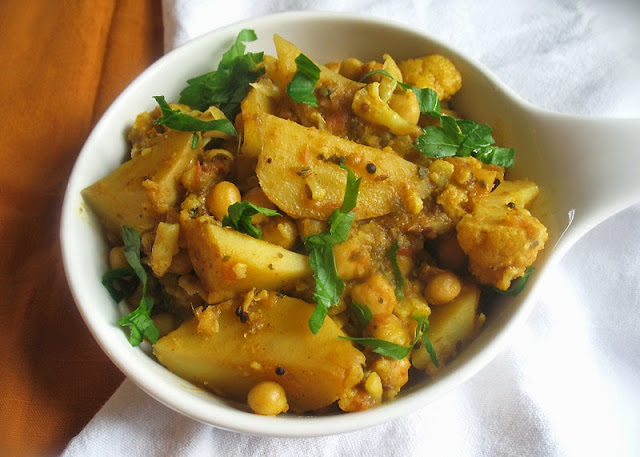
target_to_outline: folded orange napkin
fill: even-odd
[[[66,181],[76,157],[93,124],[116,95],[139,73],[163,53],[160,2],[102,0],[53,2],[48,0],[26,1],[6,0],[0,3],[0,130],[0,323],[0,425],[0,455],[28,455],[59,452],[88,421],[119,385],[123,377],[95,343],[76,310],[64,278],[58,238],[59,213]]]

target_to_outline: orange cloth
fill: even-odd
[[[0,455],[51,454],[60,452],[72,437],[80,431],[122,381],[123,376],[101,351],[89,333],[76,310],[64,277],[59,244],[59,217],[64,189],[73,164],[92,126],[113,99],[133,78],[163,53],[160,1],[76,0],[3,0],[0,4],[0,174],[0,448]]]

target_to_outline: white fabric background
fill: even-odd
[[[371,429],[338,436],[307,439],[258,438],[223,431],[194,422],[166,408],[126,381],[64,452],[66,456],[106,455],[335,456],[442,456],[520,456],[524,455],[575,456],[640,455],[640,205],[636,205],[602,223],[580,240],[557,267],[535,310],[515,335],[509,347],[475,377],[447,395],[408,416]],[[634,1],[542,0],[533,1],[415,0],[366,1],[258,0],[207,1],[164,0],[165,46],[168,51],[212,29],[251,17],[289,10],[325,10],[355,12],[400,20],[447,42],[486,65],[522,97],[539,106],[556,111],[597,116],[640,118],[640,4]]]

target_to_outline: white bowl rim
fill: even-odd
[[[241,21],[210,32],[191,41],[162,57],[141,74],[120,94],[98,122],[83,147],[73,168],[65,195],[62,211],[60,234],[64,268],[72,294],[78,309],[90,331],[103,350],[118,368],[140,388],[170,408],[198,421],[228,430],[263,436],[294,437],[313,437],[350,432],[370,427],[399,417],[439,397],[471,377],[492,360],[503,347],[508,336],[524,319],[533,307],[541,278],[537,278],[524,303],[519,306],[508,323],[472,358],[445,375],[446,379],[388,403],[382,406],[361,412],[328,416],[293,416],[265,417],[231,407],[210,404],[204,409],[200,399],[176,388],[155,382],[148,369],[154,370],[150,365],[141,365],[139,355],[143,352],[135,347],[123,352],[121,343],[105,338],[107,325],[113,327],[116,323],[97,320],[91,310],[91,300],[82,284],[82,275],[77,275],[80,268],[75,259],[74,233],[70,222],[76,212],[81,178],[81,159],[87,155],[99,136],[99,132],[109,121],[112,112],[166,60],[185,49],[217,35],[236,34],[242,28],[252,28],[273,22],[321,20],[331,19],[356,22],[368,25],[414,33],[427,41],[433,42],[474,66],[502,90],[525,105],[529,105],[519,98],[480,64],[439,40],[399,22],[363,15],[329,12],[309,11],[305,12],[287,12]],[[153,362],[159,370],[165,370],[159,363]]]

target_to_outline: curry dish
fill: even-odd
[[[449,109],[448,102],[462,86],[462,77],[451,61],[438,54],[397,62],[387,54],[378,61],[362,62],[354,58],[322,65],[309,63],[320,71],[310,88],[311,103],[297,101],[291,88],[302,66],[301,49],[275,35],[277,57],[266,56],[255,64],[256,76],[234,112],[228,105],[192,106],[183,103],[161,104],[153,111],[139,114],[130,130],[131,158],[110,174],[83,191],[83,197],[102,224],[111,247],[108,262],[115,279],[106,279],[137,313],[127,321],[133,334],[148,339],[159,362],[177,375],[221,396],[245,403],[257,414],[350,412],[365,410],[395,398],[411,377],[434,376],[480,332],[485,320],[480,297],[511,289],[526,276],[548,237],[546,228],[526,209],[539,193],[535,182],[505,180],[505,167],[492,154],[509,150],[473,143],[477,125]],[[165,120],[175,112],[214,126],[228,118],[227,128],[172,128]],[[420,95],[435,94],[438,113],[426,113]],[[443,137],[441,142],[427,139],[429,154],[419,147],[426,131]],[[439,144],[458,140],[461,152],[454,153]],[[136,271],[131,258],[137,256],[142,267]]]

